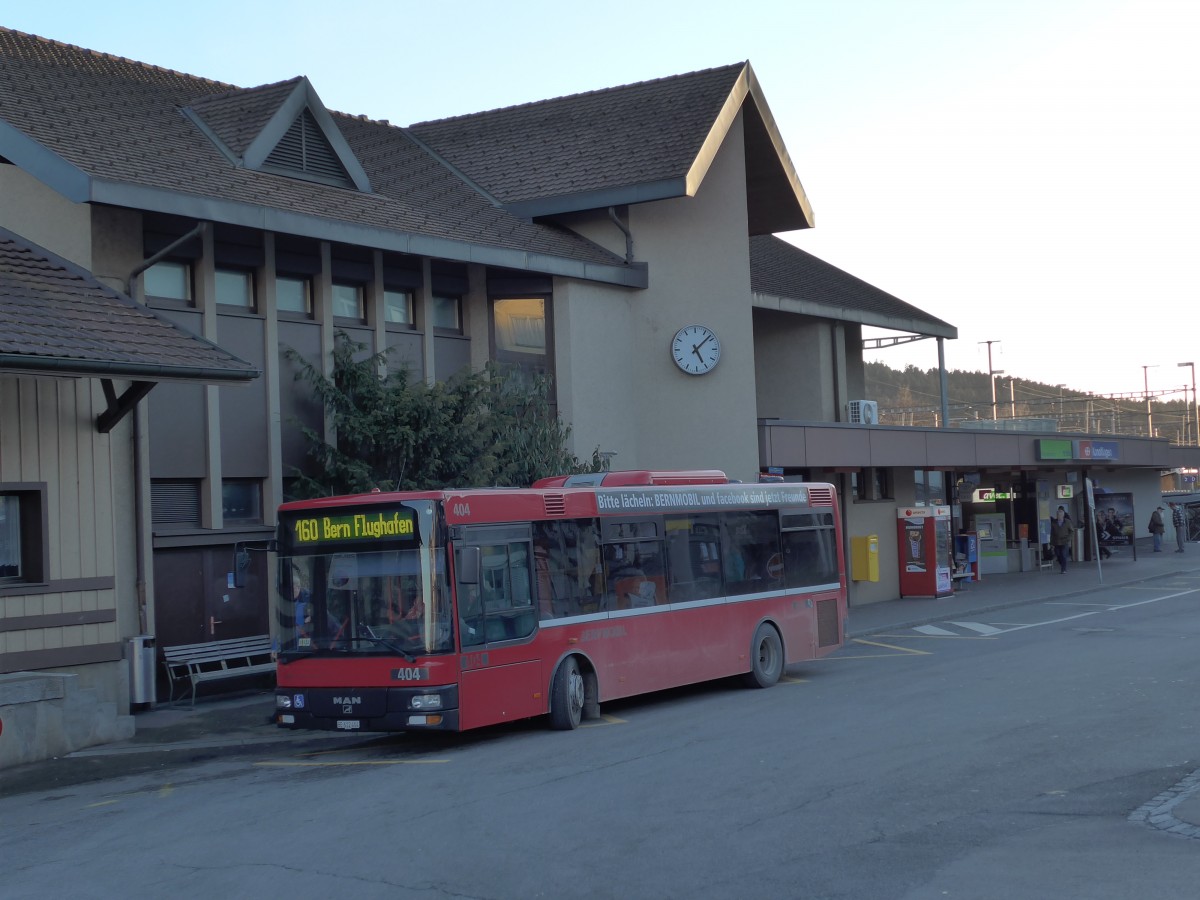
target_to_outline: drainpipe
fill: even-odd
[[[608,215],[613,222],[622,232],[625,236],[626,247],[625,260],[626,264],[632,264],[633,260],[633,244],[631,231],[618,217],[615,207],[611,206],[608,209]]]
[[[133,299],[133,289],[134,279],[143,272],[172,253],[176,249],[194,238],[202,236],[210,225],[206,222],[200,222],[197,226],[145,260],[131,271],[126,281],[126,293]]]
[[[146,536],[147,523],[143,521],[142,514],[145,497],[143,478],[147,467],[144,459],[140,410],[134,408],[132,433],[134,466],[134,493],[136,514],[135,542],[136,566],[136,588],[140,634],[149,634],[149,618],[146,571],[147,567]],[[136,302],[134,291],[135,281],[140,274],[190,240],[204,235],[209,226],[207,222],[200,222],[191,230],[142,262],[130,272],[126,280],[126,294]]]

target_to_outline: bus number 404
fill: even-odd
[[[471,514],[470,505],[466,503],[455,503],[452,507],[452,511],[455,516],[462,517],[469,517]]]

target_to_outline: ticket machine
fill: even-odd
[[[979,514],[974,517],[974,529],[978,537],[979,571],[981,575],[994,574],[1003,574],[1009,572],[1006,518],[1004,514]]]

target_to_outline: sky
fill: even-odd
[[[6,7],[0,20],[7,27],[245,87],[307,75],[328,108],[404,125],[750,60],[815,213],[816,227],[780,237],[958,328],[959,338],[945,341],[946,368],[985,372],[992,371],[1094,393],[1170,392],[1194,383],[1189,361],[1199,366],[1196,275],[1200,232],[1200,70],[1193,61],[1200,42],[1200,2],[1185,0],[745,0],[739,3],[657,0],[564,3],[560,0],[327,2],[218,0],[188,6],[138,0],[113,4],[46,0]],[[937,343],[931,339],[865,353],[867,360],[897,367],[937,368]]]

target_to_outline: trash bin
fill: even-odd
[[[138,635],[128,639],[127,657],[129,665],[130,704],[151,704],[155,702],[155,638],[150,635]]]

